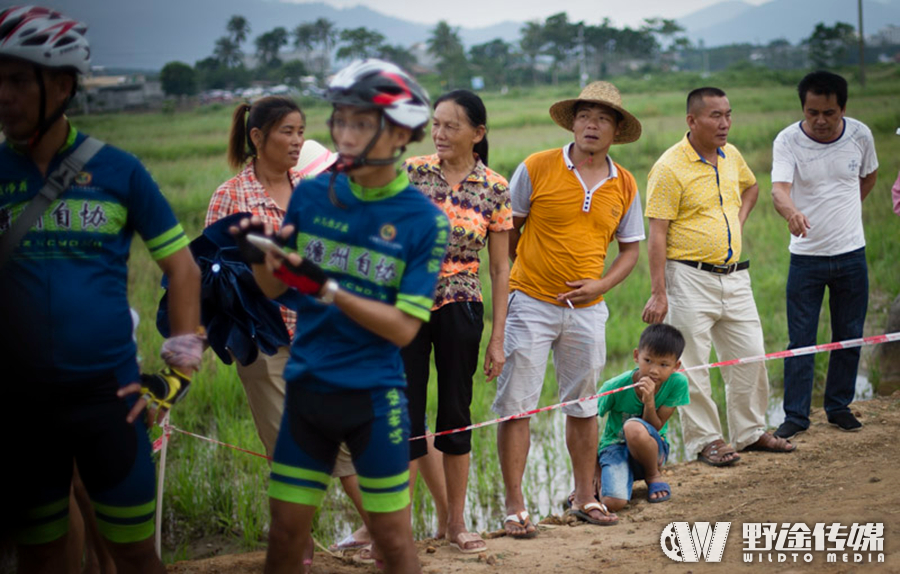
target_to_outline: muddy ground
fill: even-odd
[[[633,502],[621,513],[618,526],[569,525],[559,516],[545,516],[539,537],[529,540],[516,540],[503,536],[489,539],[487,553],[462,556],[443,541],[425,540],[417,544],[424,574],[521,572],[526,573],[573,572],[669,573],[728,572],[900,573],[900,444],[896,438],[900,429],[900,392],[890,396],[853,404],[853,411],[865,426],[859,433],[844,433],[827,424],[821,410],[814,414],[811,430],[797,438],[798,450],[791,454],[743,453],[741,461],[731,468],[715,468],[696,462],[671,465],[665,473],[673,491],[672,500],[661,504],[647,504],[644,484],[636,485]],[[812,552],[812,562],[804,563],[802,553],[796,560],[788,553],[780,564],[777,553],[763,555],[766,563],[744,563],[743,523],[806,523],[811,529],[815,523],[840,523],[848,527],[853,523],[883,523],[883,563],[876,562],[878,553],[860,553],[863,563],[854,563],[854,554],[836,553],[837,563],[827,563],[827,552]],[[732,523],[721,564],[674,562],[661,551],[660,538],[665,526],[674,521]],[[263,572],[264,552],[258,552],[176,563],[168,568],[172,574],[229,574]],[[379,572],[375,567],[353,563],[352,557],[316,552],[313,574],[365,574]]]

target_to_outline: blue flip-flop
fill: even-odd
[[[654,482],[648,484],[648,501],[651,503],[659,503],[667,501],[671,498],[671,489],[668,483],[664,482]],[[663,491],[667,493],[665,496],[657,498],[652,498],[653,495]]]

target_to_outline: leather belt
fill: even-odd
[[[675,261],[695,268],[704,271],[716,274],[726,275],[738,271],[744,270],[749,268],[750,264],[750,260],[724,265],[719,265],[693,261],[683,260],[673,260]]]

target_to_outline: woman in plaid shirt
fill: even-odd
[[[293,190],[302,177],[296,167],[304,141],[305,115],[292,99],[272,96],[259,99],[254,104],[240,103],[234,111],[228,147],[228,161],[233,168],[241,170],[236,176],[222,184],[212,196],[205,221],[207,226],[226,216],[241,212],[248,212],[258,216],[275,229],[279,229]],[[257,360],[245,367],[236,361],[237,372],[244,387],[259,435],[270,457],[273,452],[281,417],[285,392],[285,385],[282,375],[288,356],[288,347],[281,347],[273,357],[260,353]],[[292,338],[296,322],[296,313],[282,307],[282,316]]]

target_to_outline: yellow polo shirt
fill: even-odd
[[[648,179],[646,214],[648,218],[669,220],[666,242],[666,259],[698,261],[714,264],[732,263],[739,260],[742,246],[740,222],[738,216],[742,204],[741,193],[757,182],[755,177],[736,147],[728,143],[718,150],[717,166],[712,165],[699,156],[686,135],[681,141],[667,150],[657,161],[651,170]]]

